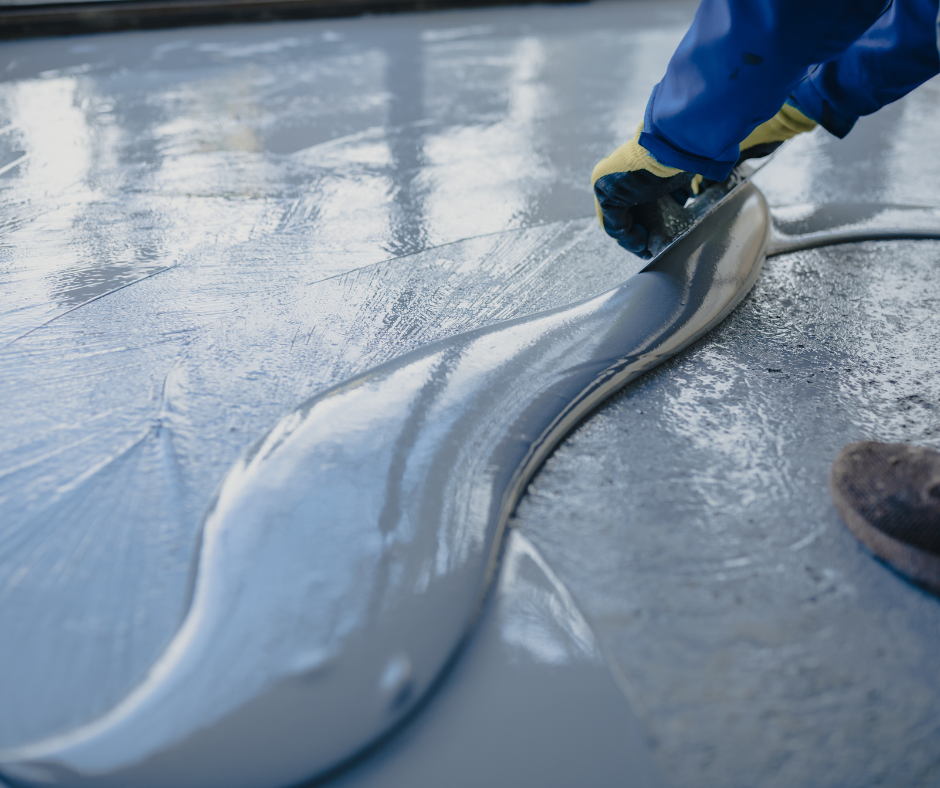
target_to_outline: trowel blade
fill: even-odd
[[[741,186],[748,181],[773,158],[776,152],[754,164],[752,160],[737,165],[726,180],[711,186],[702,193],[688,201],[683,207],[670,195],[658,199],[658,217],[661,223],[656,226],[648,228],[649,234],[648,247],[654,259],[658,257],[701,222],[725,200]]]

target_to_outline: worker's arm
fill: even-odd
[[[766,128],[764,149],[816,124],[798,108],[784,103],[811,65],[833,58],[848,48],[884,12],[885,0],[702,0],[692,25],[672,57],[663,80],[653,89],[639,134],[597,165],[592,176],[598,213],[606,231],[626,248],[647,257],[642,206],[690,181],[695,174],[714,181],[724,180],[741,155],[741,144],[763,124],[776,124],[776,137]],[[781,111],[790,116],[780,120]]]
[[[596,165],[592,174],[596,210],[602,226],[624,248],[644,258],[651,257],[648,247],[648,223],[656,220],[650,213],[656,209],[652,201],[674,193],[682,202],[690,192],[698,193],[705,179],[702,175],[664,165],[639,143],[644,129],[641,125],[632,139]],[[754,129],[740,145],[739,160],[767,156],[787,140],[798,134],[815,128],[817,124],[791,104],[786,104],[774,117]]]
[[[879,17],[889,3],[882,0],[702,0],[692,25],[672,57],[662,81],[654,89],[647,107],[639,143],[664,165],[691,171],[714,180],[724,180],[738,159],[739,145],[755,128],[775,115],[812,65],[832,60],[851,46]]]
[[[899,99],[940,72],[940,57],[937,38],[938,0],[903,0],[892,4],[863,35],[838,57],[812,67],[807,76],[794,88],[793,97],[806,114],[814,118],[831,133],[841,138],[849,132],[859,117],[873,113],[886,105]]]

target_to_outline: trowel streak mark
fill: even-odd
[[[54,530],[58,521],[39,505],[83,468],[109,462],[156,422],[171,429],[174,452],[187,492],[171,510],[151,507],[145,497],[130,498],[126,526],[145,530],[133,539],[145,550],[162,549],[149,532],[176,533],[173,544],[193,545],[204,503],[247,443],[297,402],[380,361],[443,336],[517,314],[554,306],[621,281],[626,261],[586,219],[460,243],[416,257],[391,261],[314,285],[242,301],[238,316],[181,332],[190,318],[172,307],[190,284],[180,269],[94,303],[28,337],[6,353],[6,373],[0,380],[4,400],[21,427],[2,455],[0,485],[7,528],[23,534],[37,521]],[[61,730],[88,719],[85,703],[97,712],[102,701],[137,685],[177,625],[187,592],[191,553],[184,550],[147,559],[153,571],[134,574],[121,598],[141,601],[107,626],[131,631],[145,625],[158,640],[120,655],[127,665],[109,666],[116,656],[106,640],[84,626],[71,631],[90,655],[86,663],[69,658],[70,650],[36,643],[38,637],[58,638],[58,628],[30,629],[9,646],[25,656],[40,647],[65,687],[54,706],[41,704],[48,678],[6,685],[4,695],[27,716],[6,718],[6,739],[43,726]],[[75,565],[87,581],[48,609],[77,622],[87,615],[90,598],[107,601],[96,583],[109,576],[85,561]],[[4,551],[3,564],[13,573],[21,564],[19,551]],[[131,589],[167,583],[167,592],[138,595]],[[150,473],[126,481],[128,488],[151,487]],[[21,616],[18,606],[3,606],[0,615]],[[20,580],[23,594],[36,579],[34,574]],[[587,274],[580,262],[585,255],[595,263]],[[145,307],[163,303],[155,316]],[[99,490],[102,507],[111,499]]]
[[[242,450],[299,402],[365,369],[435,339],[590,296],[627,279],[637,268],[586,221],[591,193],[583,173],[620,141],[610,113],[642,112],[644,94],[694,10],[692,2],[487,10],[388,18],[238,26],[1,43],[5,75],[0,90],[0,165],[21,161],[0,177],[0,409],[0,532],[24,533],[36,522],[51,541],[72,520],[48,504],[55,490],[102,463],[130,473],[123,449],[160,423],[169,431],[182,485],[178,500],[152,507],[148,493],[125,498],[127,539],[146,553],[122,594],[112,595],[107,553],[90,550],[68,560],[85,582],[66,591],[44,586],[33,572],[18,579],[16,606],[0,606],[0,626],[53,612],[75,627],[30,629],[11,645],[17,661],[41,650],[44,668],[22,683],[0,667],[0,743],[10,746],[82,725],[141,681],[179,625],[200,521],[216,486]],[[441,247],[460,239],[547,223],[554,227]],[[162,414],[161,391],[171,369],[176,382],[172,415]],[[580,74],[595,55],[622,65],[609,73]],[[151,468],[144,462],[125,485],[147,490]],[[0,572],[12,578],[21,553],[0,553]],[[389,264],[391,252],[442,247]],[[656,40],[636,59],[630,45],[649,34]],[[106,484],[99,494],[102,510],[115,492]],[[134,647],[112,649],[108,631]],[[156,535],[167,533],[179,550],[171,551]],[[113,471],[105,469],[87,483],[93,488]],[[568,120],[604,116],[596,125]]]
[[[140,617],[156,597],[175,610],[176,621],[181,620],[186,608],[185,578],[167,570],[192,560],[196,545],[183,533],[180,506],[183,499],[179,471],[167,429],[157,427],[136,438],[116,456],[56,491],[52,498],[20,521],[7,497],[7,517],[0,552],[17,559],[0,564],[0,606],[5,610],[0,660],[4,666],[4,681],[18,690],[4,692],[4,707],[8,715],[21,721],[20,736],[35,736],[43,728],[32,722],[31,708],[38,698],[49,696],[62,700],[52,705],[59,725],[75,724],[76,709],[67,702],[71,675],[95,674],[102,649],[108,652],[112,681],[97,691],[94,704],[103,713],[121,697],[115,690],[137,679],[133,655],[140,650],[165,648],[166,634],[141,625]],[[34,599],[58,595],[81,598],[83,603],[63,617],[61,608],[45,604],[34,606]],[[120,610],[117,619],[138,624],[117,630],[101,618],[101,610]],[[55,667],[62,650],[66,651],[73,670],[65,675]],[[140,477],[148,479],[145,486],[135,483]],[[16,475],[5,481],[16,484]]]

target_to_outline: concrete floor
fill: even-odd
[[[646,725],[661,763],[676,786],[936,785],[940,779],[937,652],[940,616],[938,600],[900,579],[868,555],[842,525],[826,490],[829,466],[842,444],[871,438],[940,447],[940,381],[936,374],[939,342],[940,244],[902,242],[835,247],[771,259],[755,290],[734,315],[699,346],[650,375],[594,416],[551,458],[520,507],[516,522],[557,570],[630,680],[633,705]]]
[[[180,623],[202,511],[220,479],[242,450],[295,404],[360,370],[435,338],[599,292],[640,268],[595,228],[588,179],[592,164],[630,134],[695,5],[660,1],[468,11],[368,19],[194,29],[0,43],[0,422],[0,696],[0,748],[67,729],[99,715],[138,682]],[[828,464],[841,444],[867,436],[940,446],[937,301],[940,297],[940,244],[932,242],[860,243],[771,259],[754,293],[715,334],[627,391],[583,425],[546,464],[514,521],[574,595],[608,653],[629,680],[631,700],[662,768],[677,786],[938,784],[938,600],[910,586],[868,556],[840,525],[825,488]],[[793,142],[756,180],[772,204],[849,201],[938,204],[940,83],[935,80],[837,140],[819,131]]]

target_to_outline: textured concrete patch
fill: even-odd
[[[648,377],[594,416],[551,458],[520,507],[516,523],[537,544],[575,594],[631,681],[634,702],[656,743],[659,761],[675,784],[696,786],[931,785],[937,780],[940,686],[934,658],[940,641],[940,602],[905,582],[868,555],[841,524],[826,488],[829,465],[840,445],[867,437],[940,447],[940,319],[940,243],[892,242],[828,248],[770,259],[754,292],[731,318],[700,345]]]

